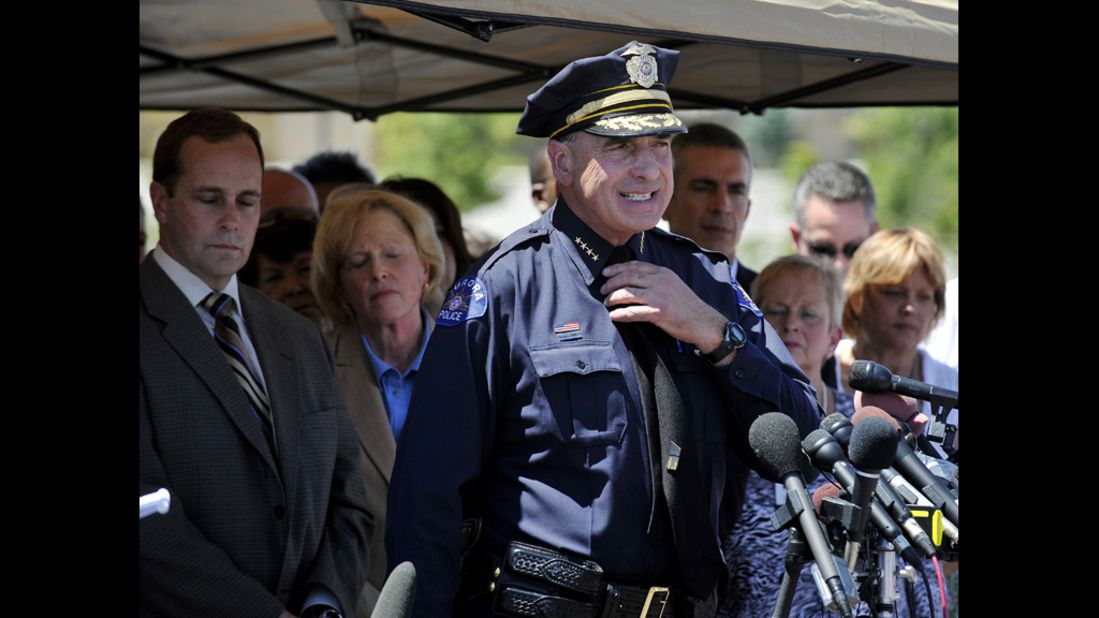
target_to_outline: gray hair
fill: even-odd
[[[815,195],[836,202],[861,202],[864,206],[867,222],[874,221],[876,202],[875,194],[869,178],[855,166],[846,162],[827,161],[816,164],[803,174],[799,180],[794,193],[794,208],[797,225],[804,229],[805,225],[805,208],[810,196]]]

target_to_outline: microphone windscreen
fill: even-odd
[[[885,366],[875,362],[866,360],[858,360],[853,363],[849,373],[848,385],[853,389],[868,392],[887,392],[891,390],[893,374]]]
[[[814,509],[819,513],[821,512],[823,500],[829,497],[836,497],[840,495],[841,491],[839,487],[831,484],[824,484],[816,489],[813,493],[812,500]]]
[[[371,618],[407,618],[411,616],[416,586],[416,571],[414,565],[406,560],[395,567],[386,580],[379,594],[378,600],[371,614]]]
[[[892,465],[896,453],[898,438],[896,428],[884,419],[873,416],[869,416],[857,423],[853,430],[848,450],[849,458],[856,467],[862,470],[881,470]]]
[[[892,426],[893,432],[901,428],[897,419],[882,409],[876,406],[865,406],[858,411],[852,418],[853,422],[858,425],[871,418],[876,418],[887,422]]]
[[[809,433],[802,441],[802,448],[806,453],[811,455],[820,445],[830,442],[834,442],[835,438],[825,429],[816,429]]]
[[[749,444],[765,469],[772,477],[767,480],[777,481],[791,473],[802,473],[804,457],[800,447],[799,431],[794,420],[787,415],[780,412],[772,412],[761,415],[753,422],[749,430]]]
[[[830,433],[830,434],[834,432],[835,427],[844,425],[845,424],[850,424],[851,422],[847,417],[842,414],[837,412],[828,415],[821,423],[820,428]]]

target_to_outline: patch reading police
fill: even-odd
[[[483,281],[477,277],[467,276],[461,278],[455,283],[438,314],[436,324],[442,326],[456,326],[470,319],[481,317],[485,314],[488,304],[487,289]]]
[[[735,279],[731,281],[737,297],[737,302],[739,306],[748,310],[755,314],[757,318],[762,318],[763,314],[758,308],[752,300]]]

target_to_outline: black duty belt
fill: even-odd
[[[603,618],[672,618],[689,615],[685,594],[662,586],[640,587],[604,581],[602,567],[593,561],[580,559],[552,550],[513,541],[508,546],[503,557],[494,559],[489,590],[494,593],[494,610],[499,614],[537,618],[565,618],[580,617]]]

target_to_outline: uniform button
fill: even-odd
[[[743,379],[744,377],[744,371],[742,370],[737,370],[735,373],[736,377],[739,378]]]
[[[278,519],[283,519],[285,516],[285,508],[281,505],[276,505],[273,510],[274,516]]]
[[[577,367],[582,370],[586,368],[587,366],[586,362],[582,361],[583,360],[580,360],[576,361],[576,367]]]

